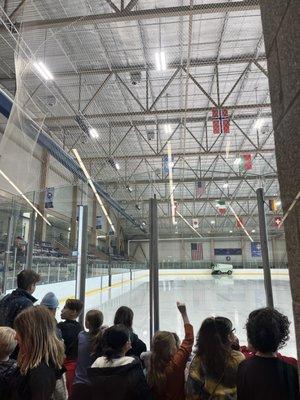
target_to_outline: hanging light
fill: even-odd
[[[155,57],[156,67],[157,71],[166,71],[167,67],[166,62],[166,56],[164,51],[159,51],[161,52],[156,52]]]
[[[99,134],[97,130],[94,128],[89,128],[89,134],[91,138],[95,139],[99,138]]]
[[[54,76],[52,74],[46,66],[42,61],[36,61],[38,62],[34,62],[33,65],[38,72],[41,76],[43,79],[48,80],[54,80]]]

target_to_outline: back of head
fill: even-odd
[[[125,325],[128,329],[132,329],[133,318],[134,314],[132,310],[128,307],[124,306],[121,306],[116,312],[114,320],[114,325],[120,324]]]
[[[94,336],[98,334],[103,323],[103,314],[101,311],[97,310],[89,310],[86,315],[85,319],[87,328],[89,329],[89,333]]]
[[[0,361],[8,357],[14,350],[17,344],[16,339],[15,340],[16,333],[12,328],[8,327],[0,327]]]
[[[41,305],[42,305],[46,307],[51,310],[54,310],[58,308],[59,304],[59,302],[56,296],[53,292],[50,292],[46,294],[41,301]]]
[[[288,318],[275,309],[267,308],[261,308],[250,313],[246,326],[247,333],[249,344],[257,351],[264,353],[272,353],[283,347],[289,338],[289,327],[290,323]]]
[[[110,361],[114,359],[119,357],[126,343],[128,343],[130,334],[128,328],[123,325],[119,324],[106,329],[103,335],[104,350],[103,351],[104,356]]]
[[[71,310],[74,311],[79,315],[83,309],[83,302],[81,300],[75,299],[67,299],[65,304],[65,308],[66,307]]]
[[[32,270],[22,270],[17,276],[17,286],[20,290],[21,289],[28,291],[32,285],[36,285],[40,280],[40,275],[34,271]]]
[[[61,341],[57,338],[56,329],[56,323],[54,318],[50,311],[45,307],[40,305],[40,306],[31,307],[26,309],[19,314],[15,320],[14,327],[17,333],[20,349],[18,357],[18,362],[22,374],[26,374],[28,370],[36,367],[43,361],[49,365],[51,362],[56,368],[61,368],[64,357],[64,347]]]
[[[168,364],[176,350],[177,349],[175,337],[173,333],[165,331],[157,331],[152,340],[151,352],[150,368],[148,375],[148,382],[155,392],[160,393],[164,385],[166,380],[166,376],[165,369],[167,364]]]
[[[199,357],[206,374],[215,379],[220,379],[224,372],[231,352],[231,344],[229,338],[229,336],[232,331],[232,324],[230,320],[224,317],[211,317],[204,320],[198,333],[196,345],[197,349],[196,353]]]

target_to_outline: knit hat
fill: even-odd
[[[41,301],[41,305],[43,305],[48,308],[50,309],[54,309],[58,308],[59,304],[59,302],[57,298],[53,292],[50,292],[46,294]]]

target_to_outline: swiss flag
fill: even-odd
[[[212,109],[212,113],[213,133],[215,134],[219,134],[223,133],[225,134],[230,133],[230,122],[229,118],[228,109],[226,108],[221,108],[213,107]]]
[[[282,222],[282,217],[276,216],[278,217],[275,217],[274,221],[275,225],[279,228],[279,226]]]

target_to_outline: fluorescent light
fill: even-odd
[[[254,233],[257,231],[254,229],[253,228],[251,232]]]
[[[229,184],[228,183],[224,183],[223,186],[224,189],[228,188]]]
[[[212,219],[211,224],[215,224],[215,221],[213,220]]]
[[[113,232],[115,232],[115,228],[110,217],[109,216],[107,211],[98,193],[90,176],[77,150],[75,149],[72,150],[79,164],[87,179],[88,183],[90,186],[107,220],[108,221]]]
[[[281,201],[279,200],[277,201],[276,202],[276,206],[279,206],[277,207],[281,206]]]
[[[230,229],[229,233],[233,233],[232,229],[231,231]]]
[[[254,125],[254,129],[256,130],[260,130],[262,128],[266,121],[264,120],[266,119],[261,118],[257,120]]]
[[[39,62],[34,62],[33,65],[35,68],[39,73],[42,77],[43,79],[48,80],[54,80],[54,76],[52,74],[45,65],[42,61],[37,61]]]
[[[97,239],[105,239],[106,237],[106,235],[101,235],[97,236]]]
[[[166,63],[166,59],[165,52],[161,51],[155,54],[155,58],[156,66],[157,71],[166,71],[167,67]]]
[[[146,222],[144,220],[142,223],[142,226],[146,226]]]
[[[115,162],[115,168],[118,170],[120,170],[120,166],[118,162]]]
[[[236,158],[234,162],[234,165],[239,165],[241,162],[242,161],[240,157],[238,158]]]
[[[166,124],[165,123],[164,128],[166,134],[171,134],[172,130],[171,125],[170,124]]]
[[[91,138],[95,139],[99,138],[99,134],[97,130],[95,128],[91,128],[89,129],[89,133],[91,137]]]
[[[17,191],[20,195],[31,207],[50,227],[51,225],[51,224],[44,216],[34,205],[27,197],[11,180],[0,168],[0,173],[7,182]]]

